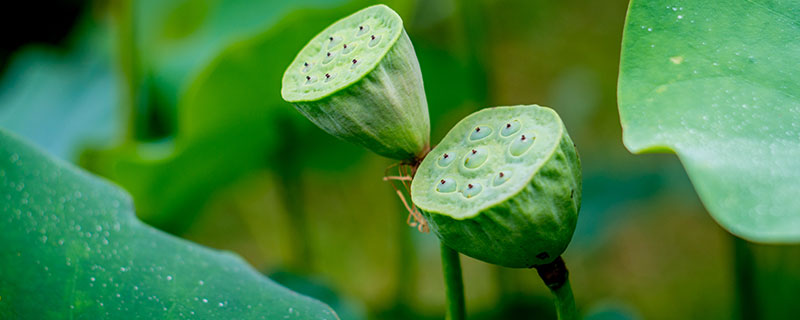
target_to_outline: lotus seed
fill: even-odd
[[[344,44],[343,47],[342,54],[347,54],[353,51],[354,50],[354,46],[353,45],[349,46],[346,44]]]
[[[469,169],[475,169],[479,167],[485,163],[488,158],[488,151],[482,148],[478,148],[476,149],[472,149],[470,153],[465,157],[464,166]]]
[[[371,41],[369,42],[369,46],[372,47],[376,46],[380,41],[381,40],[381,36],[377,36],[373,35],[371,37]]]
[[[453,192],[457,189],[457,185],[453,179],[445,178],[446,179],[441,179],[439,183],[436,187],[436,191],[442,193],[448,193]]]
[[[326,56],[323,60],[323,64],[327,64],[334,60],[334,57],[332,53],[331,52],[327,52]]]
[[[532,145],[535,138],[529,138],[523,134],[520,138],[512,142],[509,149],[510,153],[514,156],[518,157],[525,153]]]
[[[478,195],[482,190],[482,186],[481,184],[476,182],[472,182],[472,183],[467,184],[466,188],[463,189],[461,193],[465,198],[469,199]]]
[[[470,135],[470,136],[469,140],[474,141],[480,140],[487,137],[492,133],[492,129],[490,127],[486,126],[479,126],[475,128],[475,129]]]
[[[441,156],[438,161],[438,165],[441,167],[446,167],[448,166],[453,162],[454,158],[447,153],[446,153]]]
[[[359,36],[362,36],[368,32],[369,28],[369,26],[363,26],[365,25],[359,26],[359,29],[356,34],[357,38]]]
[[[501,130],[501,134],[503,137],[507,137],[512,135],[516,133],[521,127],[520,121],[514,120],[513,121],[506,123],[504,127]]]
[[[510,177],[511,172],[509,171],[502,171],[497,174],[493,180],[493,186],[497,187],[503,184],[509,180],[511,176]]]

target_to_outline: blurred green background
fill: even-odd
[[[112,180],[132,193],[140,218],[158,228],[211,247],[235,251],[266,274],[292,288],[328,302],[346,319],[438,319],[444,314],[444,297],[437,238],[405,225],[407,212],[381,175],[392,162],[324,134],[279,98],[280,82],[284,69],[307,40],[336,19],[376,2],[355,0],[163,0],[113,1],[34,1],[19,8],[2,10],[3,35],[0,51],[0,125],[28,138],[54,154]],[[487,106],[537,103],[558,110],[581,154],[584,171],[584,198],[576,234],[564,257],[570,269],[578,307],[588,319],[731,319],[735,313],[734,241],[705,212],[678,160],[672,155],[633,156],[623,147],[616,103],[616,85],[620,45],[627,1],[434,0],[384,0],[401,15],[417,52],[428,97],[434,144],[463,116]],[[470,319],[546,319],[555,317],[548,291],[534,270],[502,268],[462,257]]]

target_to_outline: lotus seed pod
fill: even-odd
[[[282,97],[315,124],[327,132],[342,139],[359,144],[379,154],[393,159],[410,160],[422,157],[429,148],[429,135],[430,129],[428,109],[418,62],[411,42],[403,27],[401,18],[392,10],[384,5],[375,5],[357,12],[331,25],[311,40],[299,53],[287,69],[282,80]]]
[[[469,256],[494,264],[510,267],[533,267],[551,262],[563,253],[571,239],[576,225],[581,197],[581,174],[580,161],[575,148],[564,126],[556,112],[548,108],[533,105],[489,108],[474,113],[460,121],[423,160],[414,177],[411,190],[412,199],[426,217],[432,229],[446,245]]]

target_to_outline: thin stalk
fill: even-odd
[[[466,315],[465,306],[464,291],[461,266],[459,258],[459,253],[441,242],[441,252],[443,272],[445,282],[446,300],[446,320],[464,320]]]
[[[736,282],[737,303],[739,307],[739,313],[740,319],[755,319],[759,318],[758,293],[755,280],[757,269],[756,260],[754,256],[754,250],[748,245],[747,241],[735,236],[732,236],[734,244],[734,271]]]
[[[551,291],[554,297],[554,302],[559,320],[574,320],[578,319],[578,313],[575,304],[574,298],[568,276],[568,272],[563,260],[560,256],[550,263],[536,267],[539,275]]]

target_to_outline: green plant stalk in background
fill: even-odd
[[[463,281],[459,253],[442,242],[440,243],[441,251],[442,267],[445,284],[446,296],[446,320],[463,320],[466,316]]]

